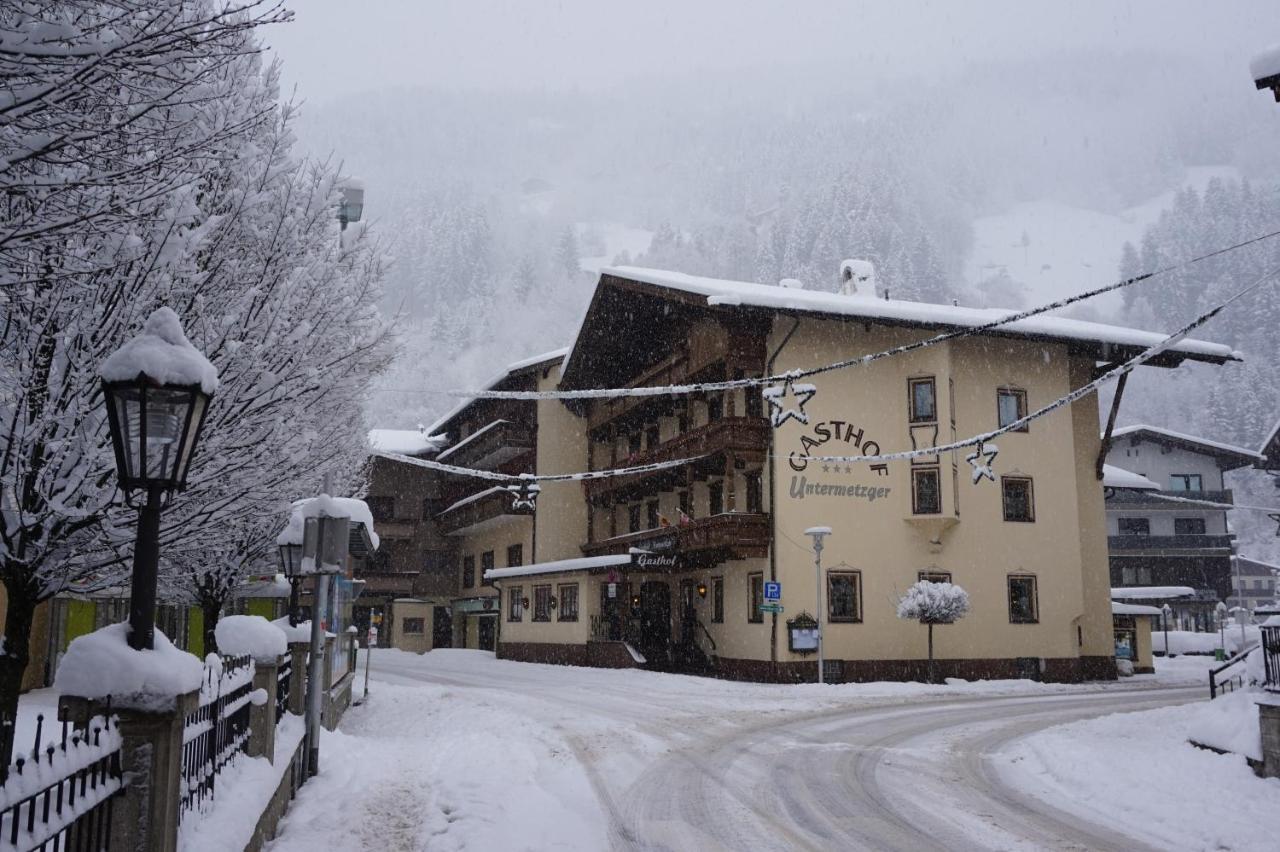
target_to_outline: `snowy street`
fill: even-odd
[[[1173,670],[1116,684],[1067,686],[1015,681],[952,684],[943,688],[897,683],[773,686],[650,673],[510,663],[475,651],[435,651],[424,656],[377,650],[369,703],[350,712],[340,731],[323,742],[321,776],[307,784],[285,821],[273,852],[311,849],[320,841],[335,849],[915,849],[1170,848],[1169,843],[1144,842],[1142,826],[1100,816],[1096,822],[1035,797],[1004,752],[1037,731],[1093,717],[1203,701],[1202,661],[1178,660]],[[1136,769],[1148,772],[1160,756],[1148,754]],[[1240,761],[1205,752],[1206,762]]]

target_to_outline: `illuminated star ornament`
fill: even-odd
[[[966,460],[973,468],[972,481],[975,485],[984,477],[995,483],[996,478],[991,465],[998,454],[998,448],[993,445],[986,445],[980,441],[973,452],[966,456]]]
[[[506,486],[507,490],[513,495],[512,510],[519,510],[526,509],[531,511],[536,509],[536,500],[540,491],[540,486],[535,482],[523,482]]]
[[[1280,537],[1280,513],[1271,513],[1267,515],[1269,518],[1277,523],[1277,527],[1276,536]]]
[[[802,424],[808,424],[810,418],[804,411],[804,406],[816,393],[817,389],[815,385],[807,383],[797,383],[789,377],[781,386],[775,385],[764,388],[761,394],[770,407],[770,417],[773,428],[778,428],[789,419],[793,419]],[[794,398],[795,408],[791,409],[786,406],[788,397]]]

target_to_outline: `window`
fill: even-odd
[[[1126,566],[1121,569],[1122,584],[1127,586],[1132,585],[1149,585],[1151,582],[1151,572],[1149,567],[1132,567]]]
[[[642,448],[642,434],[639,432],[633,432],[628,437],[628,450],[630,455],[634,456],[640,453]]]
[[[645,448],[651,450],[657,447],[660,442],[660,430],[658,425],[654,424],[649,426],[645,429]]]
[[[365,500],[375,521],[390,521],[394,516],[394,498],[389,496],[367,496]]]
[[[656,500],[652,500],[646,503],[646,520],[648,529],[656,529],[660,526],[659,509],[659,502]]]
[[[724,581],[723,577],[713,577],[711,581],[712,609],[712,623],[724,623]]]
[[[709,484],[708,490],[709,498],[709,515],[717,515],[724,512],[723,486],[723,482],[714,482]]]
[[[508,610],[507,617],[509,622],[517,622],[522,621],[524,608],[523,605],[523,586],[514,586],[509,588],[507,592],[508,598]]]
[[[934,583],[952,583],[952,574],[949,572],[923,570],[918,572],[918,581],[926,581]]]
[[[687,490],[678,491],[678,503],[680,512],[687,516],[692,517],[692,504],[691,493]]]
[[[723,415],[723,399],[719,395],[710,397],[707,401],[708,421],[713,422],[720,420]]]
[[[1172,474],[1170,478],[1171,482],[1171,489],[1175,491],[1203,491],[1202,476],[1199,474]]]
[[[913,514],[938,514],[942,512],[940,481],[940,470],[936,468],[919,468],[911,470],[912,482],[912,508]]]
[[[481,584],[486,586],[492,585],[493,581],[487,577],[487,573],[495,567],[494,556],[494,551],[490,550],[483,553],[481,557]]]
[[[421,617],[413,617],[402,619],[402,634],[413,634],[420,635],[425,633],[425,619]]]
[[[506,553],[506,563],[507,567],[514,567],[523,565],[522,548],[522,544],[515,544],[508,547]]]
[[[861,614],[860,571],[828,572],[827,583],[828,617],[830,622],[861,622]]]
[[[1122,518],[1118,518],[1118,530],[1121,535],[1150,535],[1150,523],[1148,518]]]
[[[1204,535],[1206,532],[1206,523],[1204,518],[1188,517],[1190,518],[1174,518],[1174,531],[1175,535]]]
[[[533,586],[534,598],[534,605],[532,621],[537,622],[549,622],[550,620],[552,589],[550,585]]]
[[[762,417],[764,413],[763,408],[763,398],[759,388],[755,387],[747,387],[744,391],[744,406],[746,417]]]
[[[422,518],[425,520],[433,518],[436,515],[445,507],[441,498],[435,497],[430,497],[422,499]]]
[[[639,532],[641,529],[641,507],[638,503],[628,508],[628,531],[631,533]]]
[[[760,608],[763,604],[763,573],[755,573],[748,576],[749,594],[749,601],[748,622],[755,623],[763,623],[763,614]]]
[[[998,426],[1004,427],[1026,416],[1027,412],[1027,404],[1026,391],[1019,389],[1006,388],[997,390]],[[1029,426],[1025,424],[1014,431],[1024,432],[1028,431]]]
[[[1020,624],[1038,623],[1037,582],[1035,576],[1009,576],[1008,581],[1009,617],[1011,623]]]
[[[562,622],[576,622],[578,618],[578,583],[559,585],[559,592],[558,620]]]
[[[475,584],[475,561],[473,556],[467,556],[463,558],[462,583],[462,588],[472,588]]]
[[[1024,477],[1007,477],[1001,477],[1003,497],[1003,516],[1005,521],[1028,522],[1034,522],[1033,492],[1032,479]]]
[[[911,423],[930,422],[935,422],[937,418],[936,405],[936,391],[935,382],[933,377],[911,379],[908,381],[909,389],[909,418]]]
[[[754,471],[745,474],[746,506],[746,512],[758,514],[763,512],[762,476],[760,472]]]

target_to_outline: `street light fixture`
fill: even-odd
[[[130,595],[129,646],[142,651],[153,648],[160,514],[173,492],[185,489],[190,465],[218,377],[213,367],[186,339],[176,314],[169,308],[159,308],[148,318],[142,333],[123,345],[103,362],[100,373],[119,482],[128,505],[135,506],[136,491],[146,495],[140,506]]]
[[[831,527],[815,526],[806,530],[805,534],[812,538],[815,557],[816,585],[817,659],[818,668],[817,683],[825,683],[822,621],[823,605],[823,582],[821,564],[821,553],[823,549],[825,536],[832,534]]]
[[[1225,640],[1225,624],[1227,612],[1227,605],[1220,600],[1216,605],[1215,609],[1219,623],[1220,633],[1220,643],[1223,659],[1226,659]]]
[[[290,584],[290,594],[288,608],[288,616],[290,627],[296,627],[299,622],[299,597],[302,578],[302,571],[303,545],[299,543],[280,543],[278,548],[281,568],[282,572]],[[288,533],[288,528],[281,534],[281,538],[285,537]]]
[[[1166,659],[1173,657],[1169,643],[1169,623],[1172,617],[1173,613],[1172,609],[1167,602],[1162,607],[1162,615],[1164,634],[1164,646]]]

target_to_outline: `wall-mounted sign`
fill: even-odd
[[[845,446],[825,451],[820,455],[861,455],[870,456],[879,455],[881,450],[878,442],[864,437],[864,430],[848,422],[840,420],[831,420],[815,423],[810,434],[802,434],[799,439],[802,451],[790,453],[788,457],[789,464],[794,471],[801,472],[806,471],[814,449],[833,441],[841,443]],[[882,475],[888,475],[886,470]]]
[[[781,597],[781,586],[780,582],[769,581],[764,583],[763,590],[763,597],[765,601],[780,601]]]
[[[636,568],[655,570],[673,570],[680,567],[679,555],[674,553],[639,553],[633,555],[633,563]]]
[[[678,542],[678,538],[676,534],[671,534],[657,537],[646,542],[644,549],[653,553],[668,553],[676,550]]]
[[[817,621],[806,612],[802,612],[794,618],[787,621],[788,643],[790,651],[803,654],[816,652],[818,647],[819,626]]]
[[[607,586],[607,594],[608,598],[613,599],[617,598],[617,582],[610,582]]]

